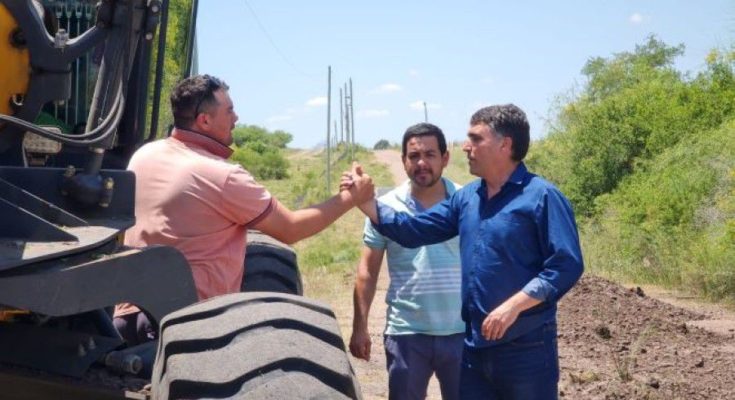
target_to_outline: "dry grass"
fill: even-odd
[[[354,281],[354,272],[359,258],[364,220],[364,216],[358,210],[353,209],[322,232],[310,238],[302,240],[294,245],[297,255],[307,297],[322,300],[334,306],[347,300],[351,306],[351,288]],[[326,197],[325,157],[322,152],[291,151],[288,156],[290,162],[289,179],[281,181],[268,181],[262,182],[272,193],[289,207],[298,208],[321,200]],[[364,167],[374,180],[376,187],[390,185],[392,178],[384,164],[376,162],[372,154],[363,150],[355,153],[355,157]],[[332,194],[337,192],[340,173],[349,168],[351,161],[344,157],[331,168],[331,178]]]

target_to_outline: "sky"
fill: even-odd
[[[705,56],[713,49],[731,49],[735,44],[735,0],[627,0],[482,1],[478,0],[429,1],[399,0],[390,1],[200,0],[197,24],[198,72],[218,76],[228,83],[240,124],[256,125],[293,134],[292,148],[312,148],[327,141],[328,66],[332,70],[330,134],[340,134],[340,89],[352,79],[355,140],[370,149],[380,138],[399,143],[406,128],[425,119],[424,102],[429,122],[441,127],[449,141],[465,140],[470,116],[480,107],[495,104],[515,103],[527,113],[533,140],[546,136],[558,99],[579,91],[586,81],[580,70],[591,57],[610,57],[623,51],[632,51],[652,34],[669,45],[685,44],[685,54],[676,61],[677,70],[694,74],[705,67]]]

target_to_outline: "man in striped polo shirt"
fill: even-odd
[[[354,293],[354,315],[350,351],[356,357],[369,361],[371,346],[367,320],[384,254],[386,250],[390,284],[386,297],[387,311],[384,338],[389,384],[389,400],[425,399],[430,376],[436,373],[444,400],[458,399],[459,393],[459,379],[465,326],[461,318],[461,275],[458,237],[442,243],[413,249],[405,248],[376,232],[368,218],[364,230],[364,246],[358,269]],[[409,180],[381,197],[381,201],[397,210],[417,214],[452,195],[460,186],[441,176],[449,160],[445,137],[440,129],[432,124],[420,123],[408,128],[402,140],[402,160]]]

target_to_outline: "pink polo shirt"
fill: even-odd
[[[135,215],[137,223],[125,233],[125,244],[134,247],[154,245],[169,245],[181,251],[190,264],[200,300],[240,290],[244,269],[247,227],[262,219],[273,209],[272,195],[241,166],[225,160],[233,153],[231,149],[205,136],[190,131],[175,129],[171,137],[144,145],[131,158],[128,169],[136,173]],[[114,312],[116,316],[138,311],[132,304],[119,304]]]

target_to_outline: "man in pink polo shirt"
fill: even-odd
[[[183,80],[172,90],[171,101],[175,127],[170,137],[144,145],[131,158],[128,169],[136,173],[135,225],[125,233],[125,244],[129,246],[169,245],[181,251],[190,264],[200,300],[240,290],[245,254],[247,228],[257,229],[281,241],[289,244],[318,233],[354,206],[372,198],[374,188],[371,179],[364,174],[358,185],[349,191],[343,191],[320,204],[294,211],[284,206],[239,165],[226,160],[231,154],[232,132],[238,119],[228,92],[228,87],[223,81],[208,75],[198,75]],[[133,345],[153,339],[156,333],[145,315],[133,304],[118,304],[115,309],[114,325],[128,343]]]

